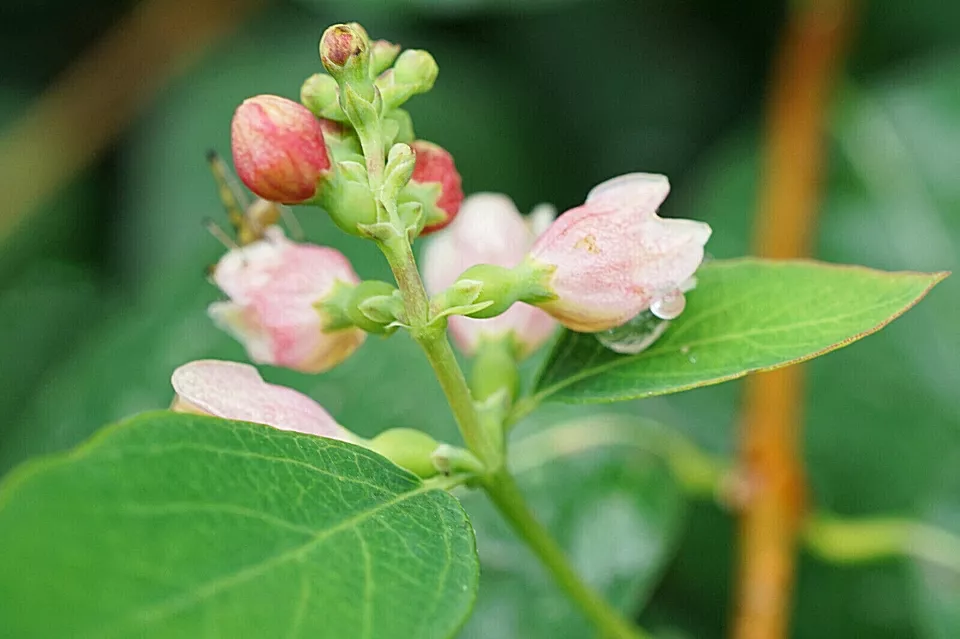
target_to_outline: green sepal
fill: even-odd
[[[427,226],[445,221],[448,217],[447,213],[438,207],[436,203],[441,194],[442,186],[439,182],[430,182],[420,183],[411,180],[403,189],[398,196],[398,204],[419,203],[423,208],[424,221],[423,226]]]
[[[389,124],[392,130],[395,125],[396,131],[390,140],[390,144],[401,142],[409,144],[416,139],[412,119],[409,113],[403,109],[396,108],[387,110],[384,114],[383,118],[385,130]]]
[[[372,87],[369,99],[352,84],[341,85],[339,102],[343,111],[355,129],[379,129],[380,114],[383,108],[383,103],[380,92],[376,87]]]
[[[350,235],[363,236],[360,227],[377,222],[377,204],[366,180],[366,172],[362,164],[351,161],[343,161],[335,165],[336,169],[329,178],[318,198],[318,204],[326,210],[335,224]]]
[[[355,289],[346,310],[347,315],[354,325],[370,333],[379,334],[390,334],[395,331],[390,325],[402,318],[403,305],[401,300],[397,297],[398,292],[395,287],[385,282],[374,280],[362,281]]]
[[[431,311],[431,324],[441,321],[445,321],[449,315],[470,315],[482,311],[493,304],[489,300],[475,303],[483,287],[483,282],[472,280],[459,280],[436,296],[430,301]]]
[[[410,146],[403,143],[399,143],[392,146],[389,151],[385,168],[385,175],[379,197],[385,207],[393,206],[402,190],[409,181],[414,169],[416,156]]]
[[[324,332],[345,329],[356,325],[349,316],[348,310],[351,298],[356,287],[337,279],[329,295],[322,300],[315,303],[314,307],[321,316],[321,327]]]
[[[551,286],[551,280],[556,269],[555,265],[540,263],[528,256],[525,260],[513,269],[517,285],[517,300],[534,305],[555,300],[557,296]]]
[[[413,242],[419,235],[422,231],[425,225],[426,219],[423,213],[424,207],[418,202],[407,202],[398,205],[397,210],[398,217],[406,230],[408,241]]]
[[[494,317],[503,313],[514,303],[518,300],[516,279],[512,270],[501,266],[486,264],[480,264],[469,268],[458,277],[458,281],[465,281],[480,282],[479,291],[474,302],[479,303],[490,302],[483,310],[471,314],[472,317],[483,318]]]
[[[322,327],[323,331],[332,331],[356,327],[373,334],[392,334],[395,329],[391,326],[402,318],[403,305],[394,286],[382,281],[370,280],[355,285],[337,281],[329,295],[314,305],[323,318]]]
[[[397,327],[406,325],[403,302],[398,292],[394,291],[390,294],[377,295],[371,296],[359,302],[356,307],[358,314],[363,316],[368,324],[374,325],[378,328],[368,332],[391,334]]]

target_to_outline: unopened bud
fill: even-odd
[[[598,185],[589,193],[585,204],[563,214],[548,228],[534,245],[526,262],[530,269],[554,270],[547,279],[547,287],[557,297],[537,304],[568,328],[583,332],[597,332],[621,325],[647,309],[663,319],[672,319],[683,311],[683,286],[700,266],[711,230],[707,224],[693,220],[660,218],[655,211],[670,192],[666,176],[637,173],[618,177]]]
[[[395,80],[398,84],[411,85],[416,93],[423,93],[432,89],[439,72],[438,64],[429,52],[422,50],[406,50],[398,57],[394,66]]]
[[[318,117],[340,121],[346,121],[346,117],[339,104],[339,88],[335,79],[327,74],[317,73],[306,79],[301,87],[300,97],[302,104]]]
[[[246,100],[237,108],[231,126],[232,148],[235,167],[240,178],[254,193],[267,200],[290,204],[300,203],[313,199],[330,172],[331,164],[320,121],[306,108],[300,104],[277,96],[261,95]]]
[[[386,40],[377,40],[372,43],[371,48],[370,72],[372,76],[378,75],[387,69],[393,64],[401,50],[401,46],[390,42]]]
[[[401,202],[419,201],[424,207],[425,225],[422,234],[428,234],[440,230],[449,224],[457,214],[464,197],[461,185],[461,179],[451,154],[439,146],[419,139],[410,145],[416,154],[416,164],[409,183],[399,198]]]
[[[414,95],[429,91],[433,86],[439,71],[437,64],[433,58],[428,52],[420,50],[407,50],[402,53],[397,60],[394,68],[388,70],[378,76],[375,82],[387,110],[394,109],[401,106]]]
[[[334,25],[326,29],[320,41],[319,49],[321,61],[328,72],[341,84],[349,82],[369,82],[370,42],[365,30],[356,23]]]

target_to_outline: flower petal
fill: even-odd
[[[178,397],[173,407],[180,412],[199,412],[218,417],[264,424],[280,429],[354,442],[356,437],[341,426],[314,400],[295,390],[265,382],[255,367],[242,363],[214,360],[199,360],[182,365],[174,371],[170,381]]]

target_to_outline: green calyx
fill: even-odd
[[[394,428],[381,433],[369,441],[368,446],[375,451],[402,467],[423,478],[435,476],[439,472],[432,460],[432,456],[440,444],[430,436],[419,430],[407,428]]]
[[[501,314],[517,302],[524,302],[534,304],[555,299],[555,295],[549,287],[549,281],[553,271],[553,267],[542,267],[531,260],[527,260],[512,269],[490,264],[480,264],[469,268],[459,276],[458,282],[472,282],[477,294],[472,303],[486,305],[479,309],[457,313],[477,318],[490,318]]]
[[[390,334],[396,330],[397,325],[402,319],[402,303],[394,286],[382,281],[368,280],[356,285],[352,285],[337,281],[330,296],[315,305],[323,318],[323,331],[329,331],[355,327],[374,334]]]
[[[383,432],[367,442],[367,446],[402,467],[423,478],[430,478],[439,474],[446,475],[461,473],[480,475],[484,470],[482,463],[471,453],[467,450],[438,442],[429,435],[419,430],[407,428],[394,428]]]
[[[317,203],[325,209],[335,224],[346,233],[357,236],[364,236],[359,226],[372,224],[377,221],[377,205],[373,194],[366,179],[366,169],[362,163],[351,161],[338,162],[334,171],[321,193]]]

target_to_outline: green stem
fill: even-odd
[[[417,268],[410,244],[405,234],[398,234],[381,244],[403,296],[411,336],[423,349],[444,392],[468,448],[484,463],[488,474],[482,478],[482,485],[504,517],[548,569],[562,589],[604,636],[614,639],[645,639],[648,635],[628,622],[599,595],[582,581],[568,562],[561,548],[529,510],[513,478],[503,465],[502,423],[483,420],[475,404],[464,375],[447,338],[444,323],[430,321],[429,302]]]
[[[517,534],[532,550],[550,572],[560,587],[604,636],[609,639],[646,639],[649,635],[626,620],[590,587],[584,583],[568,561],[563,551],[549,533],[532,514],[512,476],[504,469],[484,479],[483,485],[491,500]]]
[[[854,519],[844,519],[824,514],[810,516],[805,524],[802,533],[803,539],[809,549],[823,559],[836,563],[848,563],[853,564],[897,557],[907,556],[932,562],[960,573],[960,537],[925,523],[899,517],[869,517]]]
[[[424,350],[451,407],[467,447],[481,460],[487,468],[496,467],[502,465],[501,454],[496,438],[491,437],[488,429],[482,424],[476,409],[465,378],[444,331],[427,330],[422,333],[418,341]]]

